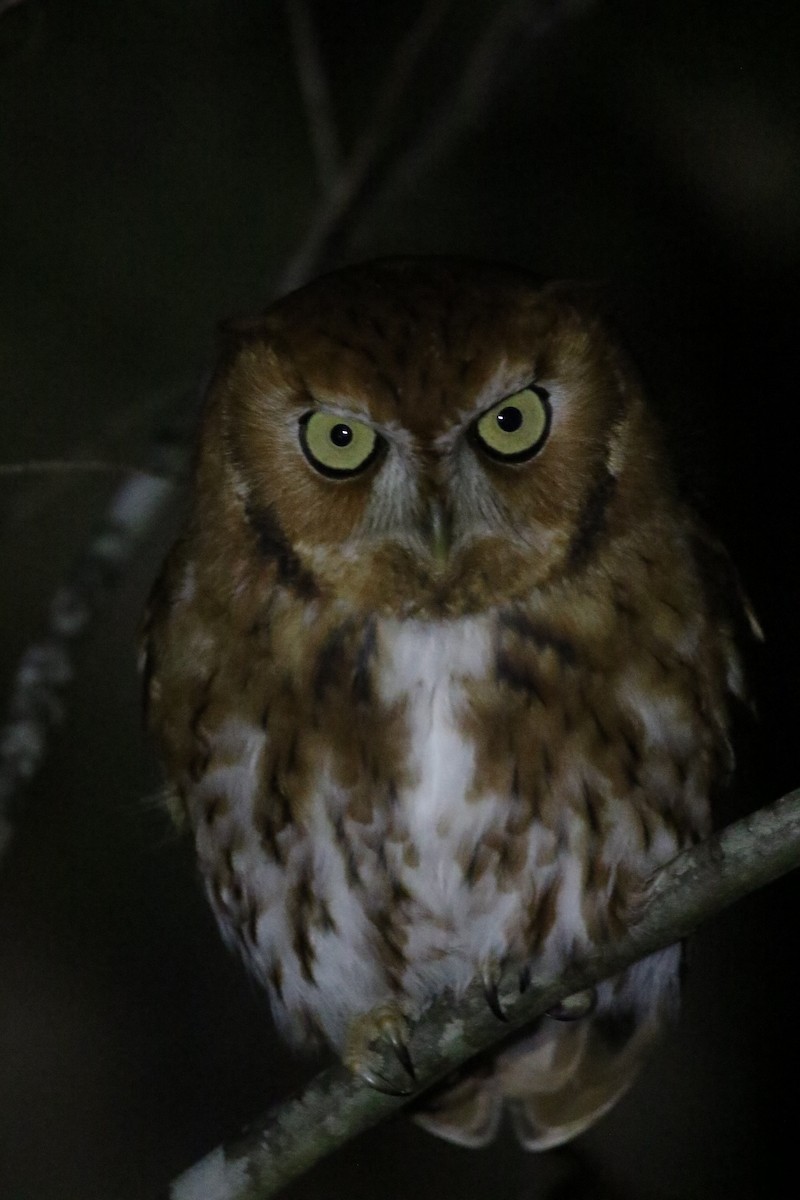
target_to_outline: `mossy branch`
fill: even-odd
[[[501,1023],[488,1007],[482,986],[477,982],[458,1003],[444,998],[431,1007],[411,1032],[410,1047],[421,1092],[481,1051],[506,1038],[509,1031],[533,1021],[561,999],[614,974],[638,960],[681,939],[736,900],[800,865],[800,792],[796,791],[734,824],[671,861],[644,884],[626,935],[575,961],[558,976],[534,976],[523,995],[518,992],[519,969],[509,970],[500,997],[509,1022]],[[321,1072],[302,1093],[271,1110],[235,1144],[218,1148],[173,1183],[168,1194],[170,1200],[267,1200],[329,1153],[408,1102],[410,1098],[380,1094],[338,1066]]]

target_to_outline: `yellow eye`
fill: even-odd
[[[373,462],[379,451],[381,443],[375,431],[364,423],[323,412],[311,412],[300,419],[300,442],[307,459],[316,470],[325,475],[333,477],[346,477],[360,472]]]
[[[540,388],[531,386],[504,399],[483,414],[472,426],[473,438],[487,455],[503,462],[521,462],[533,456],[543,445],[549,432],[551,412],[547,392]]]

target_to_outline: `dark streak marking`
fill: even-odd
[[[554,651],[562,666],[576,666],[578,656],[574,644],[567,638],[550,630],[546,624],[532,619],[518,610],[510,610],[501,614],[499,619],[502,627],[516,634],[524,640],[530,642],[539,650],[550,649]]]
[[[469,886],[473,886],[479,876],[478,864],[482,847],[480,843],[476,843],[464,873],[464,877],[465,883]]]
[[[303,873],[296,886],[297,903],[301,911],[305,911],[313,904],[313,894],[310,881],[308,874]]]
[[[556,917],[558,893],[561,885],[560,877],[556,877],[534,900],[529,916],[526,942],[530,951],[535,953],[539,951],[549,935]]]
[[[334,629],[326,639],[319,651],[313,678],[313,691],[315,700],[320,701],[328,689],[338,683],[342,675],[345,647],[352,630],[352,621],[346,621]]]
[[[505,684],[513,690],[526,693],[544,705],[544,700],[540,689],[539,682],[535,677],[532,671],[523,664],[517,662],[507,654],[501,651],[497,654],[495,664],[495,672],[497,681]]]
[[[327,903],[322,897],[318,902],[318,923],[320,928],[325,932],[336,932],[338,928],[336,922],[331,913]]]
[[[203,815],[205,822],[208,826],[212,825],[223,809],[223,800],[220,795],[216,795],[209,798],[206,802]]]
[[[392,904],[398,906],[408,902],[412,898],[411,893],[398,877],[392,877],[390,880],[390,895]]]
[[[310,983],[314,983],[313,966],[316,956],[309,934],[310,917],[314,906],[314,896],[308,871],[306,869],[300,876],[290,900],[290,906],[293,910],[294,935],[292,945],[299,962],[303,977]]]
[[[583,782],[583,794],[584,804],[589,826],[592,834],[596,836],[600,831],[600,822],[597,810],[597,803],[599,798],[586,781]]]
[[[682,756],[673,758],[673,763],[678,781],[681,790],[685,790],[688,782],[690,769],[688,760]]]
[[[567,557],[567,569],[572,572],[585,566],[606,526],[606,515],[616,487],[616,478],[606,470],[589,490],[578,520],[576,530],[571,543]]]
[[[276,767],[272,773],[268,787],[268,794],[271,800],[277,800],[277,815],[279,822],[278,828],[282,829],[292,823],[293,817],[291,800],[279,780]]]
[[[627,750],[627,759],[624,765],[626,776],[631,788],[640,784],[639,771],[642,765],[642,758],[639,745],[629,733],[623,729],[619,732],[621,739]]]
[[[381,938],[381,949],[386,956],[386,966],[391,970],[395,971],[402,970],[406,965],[407,961],[404,949],[404,940],[402,931],[398,929],[391,912],[387,910],[380,910],[372,919],[372,923]]]
[[[354,849],[347,836],[343,819],[340,815],[335,820],[333,824],[335,839],[342,853],[347,881],[351,887],[362,886],[362,882],[358,868]]]
[[[613,597],[613,606],[617,615],[626,618],[632,622],[638,620],[639,616],[638,610],[633,606],[627,598],[622,596],[618,589],[615,589]]]
[[[673,665],[669,662],[660,654],[656,650],[651,648],[650,651],[650,656],[665,676],[671,676],[673,671]]]
[[[302,927],[298,927],[293,938],[292,947],[299,962],[302,976],[309,983],[314,984],[313,964],[315,959],[315,953],[306,929]]]
[[[677,605],[662,596],[658,599],[660,604],[682,620],[684,617],[684,611]]]
[[[374,619],[370,619],[366,622],[357,652],[352,684],[352,695],[355,702],[366,704],[370,703],[372,699],[371,674],[371,663],[375,652],[376,642],[376,624]]]
[[[256,536],[260,552],[267,559],[275,563],[279,583],[293,590],[304,599],[311,599],[319,593],[312,575],[304,568],[285,535],[272,509],[268,506],[258,506],[248,503],[245,509],[247,519]]]
[[[267,855],[279,866],[285,865],[285,859],[277,838],[277,833],[273,822],[267,817],[256,818],[257,827],[259,832],[261,845]]]

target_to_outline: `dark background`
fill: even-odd
[[[761,716],[741,788],[754,807],[800,783],[795,693],[800,663],[795,444],[800,238],[799,18],[796,2],[625,1],[578,4],[546,33],[517,39],[496,70],[492,95],[411,189],[373,190],[324,265],[392,252],[455,252],[519,262],[542,276],[599,281],[665,419],[685,481],[733,554],[768,636],[753,669]],[[318,193],[282,6],[258,0],[28,0],[0,12],[0,408],[4,462],[94,456],[141,463],[155,433],[212,362],[215,321],[262,308],[307,228]],[[137,616],[177,521],[179,501],[135,559],[80,655],[79,673],[51,755],[16,817],[17,837],[0,865],[0,1195],[9,1200],[143,1200],[310,1072],[274,1041],[265,999],[223,948],[183,847],[154,803],[160,775],[139,726],[134,647]],[[732,1200],[791,1193],[798,1125],[797,962],[798,882],[791,876],[732,908],[693,939],[683,1020],[624,1103],[570,1150],[526,1157],[505,1135],[490,1151],[468,1153],[436,1141],[399,1119],[358,1139],[293,1187],[292,1197],[472,1197]],[[116,484],[103,477],[60,474],[1,479],[0,550],[3,577],[0,670],[8,683],[22,649],[40,632],[47,601],[83,547]],[[419,3],[314,3],[343,141],[351,144]],[[499,4],[471,0],[455,7],[403,108],[396,149],[411,145]]]

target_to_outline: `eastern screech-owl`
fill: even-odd
[[[297,1040],[324,1039],[369,1080],[375,1034],[402,1043],[404,1019],[482,975],[489,997],[504,963],[554,965],[622,929],[633,885],[709,830],[709,794],[730,769],[728,700],[742,692],[740,664],[716,571],[725,558],[678,499],[636,376],[601,324],[557,286],[540,288],[522,272],[465,261],[396,259],[335,272],[278,302],[257,321],[230,331],[203,420],[189,520],[154,592],[145,633],[147,700],[174,795],[173,804],[193,830],[201,873],[221,928],[268,990],[278,1024]],[[549,1017],[479,1075],[466,1075],[417,1117],[430,1129],[467,1146],[488,1142],[507,1106],[522,1144],[537,1150],[572,1138],[611,1106],[631,1083],[643,1054],[676,1007],[679,948],[661,951],[597,988],[593,1010],[569,1023]]]

